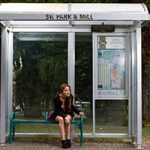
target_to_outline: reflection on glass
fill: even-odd
[[[75,57],[76,55],[75,62],[75,98],[76,102],[75,102],[78,108],[83,110],[85,113],[87,117],[88,118],[84,120],[84,131],[85,133],[92,132],[92,34],[90,33],[76,33],[75,40]]]
[[[14,33],[14,51],[13,62],[14,70],[13,79],[13,108],[17,112],[18,117],[25,118],[44,118],[44,111],[49,111],[53,109],[53,99],[56,94],[59,85],[63,82],[67,82],[67,53],[68,37],[67,33]]]
[[[96,109],[95,109],[96,127],[96,133],[128,133],[128,101],[126,100],[120,100],[122,101],[116,100],[97,100],[95,104]]]

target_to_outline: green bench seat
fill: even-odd
[[[49,121],[48,118],[48,112],[45,113],[45,118],[43,119],[19,119],[15,118],[15,112],[11,112],[10,121],[9,139],[9,143],[12,144],[15,139],[15,128],[17,125],[24,124],[57,124],[57,122],[53,121]],[[80,116],[79,119],[73,119],[71,123],[72,125],[76,125],[79,129],[80,131],[80,146],[83,146],[83,116]]]

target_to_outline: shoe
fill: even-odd
[[[70,148],[71,147],[71,143],[70,139],[67,139],[66,142],[67,148]]]
[[[68,148],[67,145],[67,144],[66,140],[62,140],[61,142],[62,144],[62,148]]]

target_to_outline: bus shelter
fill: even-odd
[[[14,58],[14,52],[17,47],[16,42],[21,41],[26,41],[25,47],[31,41],[51,41],[55,42],[56,36],[58,43],[66,44],[65,48],[66,52],[67,71],[66,75],[67,81],[71,86],[73,95],[76,95],[77,83],[76,78],[80,79],[83,77],[76,77],[76,58],[81,56],[76,55],[77,45],[82,48],[83,46],[83,42],[86,42],[87,35],[90,35],[89,42],[86,48],[91,46],[91,53],[89,58],[91,59],[91,67],[89,67],[91,74],[91,81],[88,86],[92,88],[90,100],[86,101],[74,101],[80,108],[81,104],[85,106],[89,105],[90,113],[86,120],[91,120],[90,128],[84,131],[84,137],[91,138],[99,137],[102,138],[127,138],[131,139],[132,143],[136,144],[138,149],[142,149],[142,91],[141,76],[142,70],[141,63],[142,45],[141,28],[150,18],[147,8],[144,4],[103,4],[97,3],[93,4],[71,3],[67,4],[25,3],[1,3],[0,8],[1,41],[1,68],[0,107],[0,143],[5,143],[9,135],[9,120],[10,114],[13,108],[14,94]],[[31,135],[31,133],[19,133],[15,136],[20,136]],[[20,68],[23,67],[22,62],[22,58],[19,58]],[[85,57],[88,55],[89,51],[85,51]],[[62,32],[66,36],[61,36]],[[89,124],[85,121],[85,126]],[[116,125],[120,126],[115,129]],[[36,136],[38,133],[32,135]],[[34,57],[38,57],[38,54]]]

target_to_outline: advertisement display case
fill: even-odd
[[[111,95],[111,97],[119,97],[117,96],[125,97],[127,96],[126,85],[127,87],[126,78],[126,66],[127,68],[126,57],[125,39],[125,35],[106,35],[96,34],[94,38],[95,38],[95,48],[94,52],[95,58],[95,62],[94,62],[96,67],[94,72],[95,80],[95,84],[96,88],[95,93],[95,97],[99,98],[102,97],[107,97]]]

